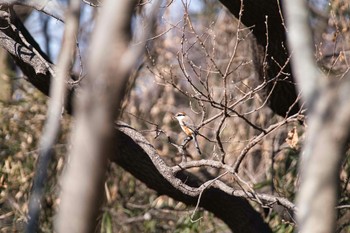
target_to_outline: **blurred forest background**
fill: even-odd
[[[176,0],[164,5],[158,22],[152,30],[154,36],[148,40],[145,55],[140,61],[137,70],[132,74],[122,106],[121,120],[135,128],[151,143],[168,166],[175,166],[181,162],[182,157],[178,149],[168,141],[181,145],[185,137],[173,115],[180,111],[185,112],[200,126],[198,139],[202,154],[198,154],[192,142],[188,143],[187,161],[204,159],[219,161],[224,160],[226,164],[234,164],[242,151],[246,153],[236,176],[222,176],[221,180],[235,188],[284,198],[293,203],[298,187],[298,176],[297,165],[307,125],[303,110],[291,116],[279,116],[272,112],[267,103],[268,96],[261,91],[269,82],[258,78],[254,63],[253,37],[250,29],[243,25],[216,0],[184,1]],[[38,155],[38,145],[47,113],[47,98],[23,79],[22,75],[5,52],[1,50],[0,57],[0,232],[22,232],[27,221],[28,203]],[[228,227],[212,214],[202,209],[197,209],[192,217],[194,208],[165,196],[161,196],[112,162],[109,167],[106,181],[104,203],[100,214],[98,232],[229,232]],[[350,16],[348,1],[335,0],[330,2],[331,14],[327,32],[315,42],[316,56],[325,72],[334,72],[341,78],[350,68],[345,54],[349,54]],[[52,232],[55,214],[59,203],[60,177],[67,161],[66,155],[70,146],[68,141],[73,119],[68,113],[62,113],[62,129],[54,149],[55,155],[48,172],[49,180],[45,190],[45,196],[40,217],[40,232]],[[26,17],[25,25],[54,63],[57,59],[63,32],[63,24],[49,16],[33,10]],[[86,51],[98,7],[85,4],[82,8],[81,21],[78,42],[78,51],[73,71],[83,80],[85,75]],[[258,201],[249,201],[276,233],[293,232],[295,228],[295,220],[289,209],[279,206],[271,208]],[[341,168],[340,177],[341,181],[337,225],[337,232],[350,232],[350,157],[347,153]],[[204,177],[218,177],[222,173],[220,169],[208,166],[198,166],[188,170]],[[134,17],[135,31],[142,30],[142,14]],[[338,47],[338,41],[348,41],[347,47]],[[231,108],[224,115],[220,115],[224,108]],[[334,57],[334,49],[338,55]]]

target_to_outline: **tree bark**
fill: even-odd
[[[315,61],[313,41],[313,37],[310,25],[308,8],[306,1],[300,0],[286,3],[285,9],[287,16],[287,23],[289,31],[289,44],[293,51],[292,65],[296,75],[303,98],[309,110],[308,123],[309,125],[303,149],[299,168],[300,172],[300,189],[297,200],[299,211],[297,216],[299,227],[301,233],[310,233],[335,232],[335,223],[337,212],[335,208],[338,200],[339,178],[339,174],[341,163],[344,158],[350,134],[350,109],[349,105],[350,99],[349,93],[350,85],[350,76],[348,73],[341,81],[334,78],[327,78],[318,68]]]
[[[161,195],[166,195],[190,205],[196,206],[199,194],[197,189],[203,182],[197,177],[191,173],[184,171],[177,173],[176,177],[171,170],[160,157],[153,146],[139,133],[134,129],[123,123],[119,123],[117,126],[116,136],[119,136],[120,144],[115,145],[120,151],[111,159],[126,170],[143,182],[150,188],[155,190]],[[230,228],[234,232],[272,232],[266,223],[264,223],[261,217],[250,205],[244,198],[232,196],[226,193],[220,189],[215,187],[210,187],[203,192],[199,206],[211,212],[216,216],[224,221]]]
[[[127,125],[124,125],[114,130],[115,135],[118,144],[118,152],[114,153],[111,159],[144,183],[149,187],[155,190],[160,194],[164,194],[190,205],[196,205],[199,193],[196,189],[201,183],[200,179],[188,172],[180,172],[175,176],[164,162],[155,151],[152,145],[148,142],[137,132]],[[23,72],[27,80],[44,93],[48,94],[51,78],[52,78],[50,70],[53,69],[53,65],[48,59],[23,26],[20,21],[14,18],[9,19],[6,12],[1,12],[0,25],[5,26],[0,28],[0,43],[11,55]],[[227,224],[233,232],[271,232],[271,230],[263,220],[259,213],[255,211],[249,203],[243,198],[230,195],[219,189],[214,187],[210,187],[203,192],[199,206],[204,208],[213,213]],[[71,103],[75,86],[70,86],[68,99]],[[19,28],[19,32],[8,26],[9,22]],[[17,34],[22,32],[24,39]],[[26,45],[27,42],[32,45],[32,47]],[[72,111],[71,104],[69,110]]]
[[[284,19],[282,12],[283,1],[277,0],[220,0],[221,3],[226,6],[229,11],[238,18],[241,4],[243,2],[243,13],[241,17],[241,21],[245,26],[250,27],[256,39],[257,46],[252,49],[256,60],[254,63],[258,72],[258,78],[261,80],[270,80],[268,87],[263,90],[263,95],[268,96],[269,100],[268,104],[273,111],[281,116],[292,115],[298,112],[300,108],[297,102],[298,96],[296,90],[292,72],[289,61],[290,55],[287,46]]]

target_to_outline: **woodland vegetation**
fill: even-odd
[[[348,150],[350,131],[350,64],[350,6],[347,0],[317,1],[240,0],[170,1],[93,0],[43,1],[0,0],[0,151],[0,232],[277,232],[350,232],[350,158]],[[192,140],[184,145],[185,136],[173,115],[178,112],[185,112],[195,121],[201,153],[197,151]]]

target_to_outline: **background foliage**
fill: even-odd
[[[250,126],[247,121],[263,129],[284,120],[284,118],[273,114],[267,106],[265,97],[261,95],[253,64],[252,51],[252,37],[249,29],[245,28],[215,1],[206,1],[200,11],[187,8],[186,4],[170,5],[165,11],[163,18],[154,30],[156,35],[148,44],[147,53],[132,81],[124,101],[121,119],[140,131],[154,146],[169,166],[180,163],[181,157],[175,147],[168,143],[168,137],[180,145],[185,136],[172,116],[179,111],[187,112],[198,124],[221,111],[222,107],[214,103],[222,103],[225,98],[224,90],[228,92],[229,103],[236,103],[234,110],[243,114],[246,120],[240,117],[228,117],[222,125],[219,118],[205,125],[199,132],[207,137],[198,139],[204,155],[199,156],[191,143],[188,149],[188,160],[196,160],[202,158],[220,160],[224,150],[226,164],[232,164],[246,145],[260,133],[259,129]],[[38,152],[38,143],[46,116],[47,106],[45,97],[28,84],[18,80],[18,75],[12,74],[6,76],[13,86],[9,97],[3,99],[0,105],[0,232],[20,232],[25,224],[28,208],[28,198],[35,169]],[[110,164],[105,185],[105,199],[97,231],[108,232],[228,232],[227,227],[210,213],[202,210],[197,211],[194,219],[189,218],[194,209],[165,196],[160,196],[114,164]],[[242,164],[239,173],[240,180],[230,177],[224,177],[225,182],[236,187],[286,198],[293,202],[298,185],[297,165],[306,125],[299,122],[296,116],[295,121],[276,128],[250,149]],[[72,119],[67,114],[63,114],[61,135],[55,147],[55,156],[49,171],[49,177],[40,225],[41,232],[51,232],[55,211],[59,204],[58,193],[60,189],[58,178],[64,168],[66,151],[70,148],[67,143]],[[329,22],[330,30],[319,48],[319,55],[327,50],[322,46],[338,40],[348,40],[349,16],[343,1],[333,1],[331,6],[334,10],[334,20]],[[350,187],[350,158],[348,154],[342,164],[338,224],[339,232],[350,232],[349,223],[349,208],[344,206],[349,205]],[[250,202],[262,215],[275,232],[291,232],[295,229],[294,220],[287,209],[280,208],[270,208],[255,202]],[[221,172],[213,168],[194,168],[191,170],[205,177],[217,177]],[[234,70],[223,83],[218,70],[224,70],[229,63]],[[331,57],[334,66],[339,64],[340,57]],[[175,18],[172,12],[181,8],[180,17]],[[210,95],[213,102],[204,100]],[[82,50],[82,60],[86,59]],[[222,141],[222,149],[218,142]]]

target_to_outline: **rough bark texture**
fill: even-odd
[[[113,154],[111,160],[114,161],[137,178],[142,181],[149,187],[155,190],[160,194],[164,194],[190,205],[196,205],[199,192],[194,190],[202,183],[199,179],[191,173],[181,172],[175,177],[171,170],[158,155],[152,145],[148,142],[137,132],[130,127],[124,125],[121,130],[115,129],[115,135],[120,137],[118,147],[119,153]],[[8,19],[5,13],[1,15],[0,22],[0,43],[11,55],[23,72],[29,82],[30,82],[42,92],[48,94],[50,83],[52,65],[45,55],[34,41],[32,37],[28,34],[19,20],[12,18],[11,21],[16,27],[22,31],[26,41],[33,45],[33,47],[24,45],[24,38],[20,38],[17,31],[12,30],[8,25]],[[235,197],[224,192],[217,188],[210,187],[204,191],[199,205],[211,212],[221,219],[230,227],[233,232],[271,232],[271,230],[261,217],[244,198]],[[71,103],[74,89],[70,88],[69,102]]]
[[[14,89],[14,83],[12,79],[10,78],[11,76],[11,71],[15,69],[15,65],[14,64],[13,59],[11,59],[6,50],[2,49],[0,49],[0,68],[1,72],[0,77],[0,101],[6,101],[4,102],[11,101],[11,100]],[[32,11],[32,8],[20,6],[21,7],[14,6],[14,9],[18,17],[23,21],[28,17]]]
[[[0,34],[1,46],[9,53],[16,63],[21,69],[26,76],[27,80],[31,83],[42,92],[48,96],[50,84],[50,79],[49,72],[44,62],[42,62],[37,54],[35,54],[34,50],[24,43],[17,32],[10,28],[7,19],[8,15],[0,18],[0,28],[1,26]],[[34,39],[30,37],[30,35],[23,25],[24,24],[19,23],[19,19],[15,18],[10,19],[17,27],[20,31],[26,38],[30,39],[30,44],[35,48],[39,48]],[[46,60],[48,64],[52,65],[48,57],[40,50],[38,50],[41,56]],[[5,15],[8,12],[2,11]]]
[[[170,168],[164,162],[157,153],[153,146],[138,132],[126,124],[119,123],[117,127],[118,131],[116,131],[120,144],[117,145],[119,153],[111,159],[121,166],[136,177],[143,182],[150,188],[155,190],[160,194],[164,194],[190,205],[196,205],[198,198],[198,192],[197,187],[202,184],[199,178],[188,172],[179,172],[175,177]],[[261,217],[249,204],[245,199],[227,194],[218,188],[210,187],[203,192],[199,206],[213,213],[219,218],[223,220],[234,232],[272,232],[267,225],[263,222]]]
[[[51,81],[51,74],[49,68],[53,69],[54,66],[48,56],[42,51],[37,43],[18,18],[13,15],[12,14],[11,19],[7,18],[11,16],[7,14],[6,8],[3,8],[0,12],[2,16],[0,19],[0,44],[9,54],[17,65],[22,70],[25,79],[46,95],[48,95]],[[68,84],[68,94],[65,108],[70,113],[72,113],[72,103],[76,85]],[[18,31],[15,30],[9,26],[9,20],[16,27]],[[71,81],[74,81],[77,77],[71,76]],[[21,38],[19,32],[22,34],[23,38]]]
[[[197,205],[198,193],[195,188],[202,184],[200,180],[192,174],[185,172],[178,173],[176,178],[171,170],[157,154],[152,145],[148,142],[137,132],[126,125],[120,127],[114,132],[120,137],[118,147],[119,153],[114,155],[111,159],[142,181],[149,187],[155,190],[160,194],[164,194],[190,205]],[[244,10],[242,21],[246,26],[254,26],[253,31],[259,48],[257,58],[260,62],[264,56],[263,52],[267,43],[266,36],[265,15],[268,15],[269,41],[267,61],[267,78],[273,78],[279,74],[281,69],[275,62],[276,60],[282,67],[288,59],[288,54],[283,47],[285,40],[284,30],[275,0],[268,1],[244,1]],[[52,64],[19,21],[11,19],[12,23],[18,28],[33,47],[27,46],[23,39],[18,36],[18,32],[9,27],[6,16],[0,17],[0,43],[11,55],[26,76],[27,80],[44,93],[48,95],[50,83]],[[199,205],[211,212],[221,219],[235,232],[272,232],[258,213],[253,209],[245,199],[232,196],[214,187],[210,187],[204,191]],[[275,85],[273,81],[269,88],[273,90],[270,100],[270,107],[279,114],[284,116],[295,99],[294,85],[289,82],[280,80]],[[238,15],[241,1],[223,1],[233,14]],[[68,111],[72,112],[71,104],[74,91],[74,87],[69,87],[68,106]],[[291,73],[288,63],[282,71]],[[260,66],[260,78],[264,78],[264,72]],[[281,88],[285,94],[281,96]],[[290,113],[295,112],[295,108]]]

